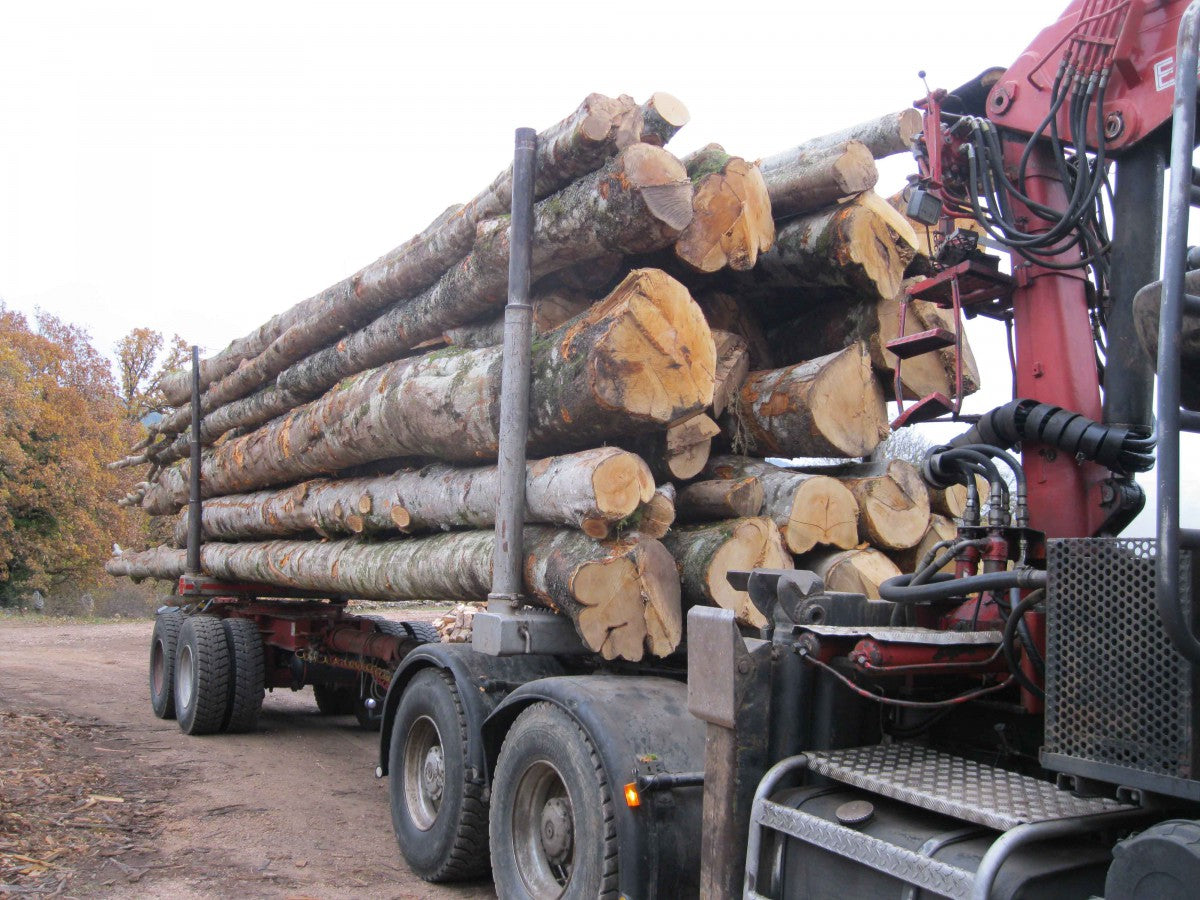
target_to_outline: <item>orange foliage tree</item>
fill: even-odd
[[[0,304],[0,605],[8,605],[35,590],[50,591],[69,581],[83,588],[102,578],[101,564],[116,543],[138,543],[146,533],[145,517],[138,511],[121,511],[113,503],[135,476],[105,469],[105,463],[120,456],[140,426],[130,422],[107,359],[92,346],[85,330],[41,312],[33,322]]]

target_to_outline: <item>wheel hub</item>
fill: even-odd
[[[547,801],[541,814],[540,832],[543,851],[551,865],[560,866],[564,864],[570,859],[573,842],[573,818],[569,801],[563,797],[556,797]]]
[[[422,780],[424,790],[431,801],[435,804],[440,803],[444,792],[445,782],[445,768],[443,752],[440,744],[428,748],[422,769]]]

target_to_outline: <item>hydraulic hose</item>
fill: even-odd
[[[900,604],[910,604],[934,601],[941,601],[982,591],[1006,590],[1014,587],[1029,590],[1046,586],[1047,572],[1029,567],[1019,567],[1009,571],[987,573],[960,578],[944,573],[935,576],[926,584],[912,585],[913,575],[903,575],[890,578],[878,585],[881,599]]]

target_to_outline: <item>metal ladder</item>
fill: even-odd
[[[1195,145],[1197,80],[1196,76],[1176,78],[1173,109],[1172,136],[1163,282],[1159,321],[1157,423],[1157,520],[1156,605],[1165,629],[1176,649],[1193,665],[1200,665],[1200,643],[1195,636],[1188,614],[1181,602],[1180,568],[1182,549],[1180,522],[1180,431],[1200,433],[1200,414],[1180,408],[1181,335],[1184,311],[1200,315],[1200,296],[1185,294],[1184,280],[1187,267],[1188,224],[1193,184],[1192,156]],[[1200,67],[1200,0],[1193,0],[1181,18],[1176,55],[1178,73],[1196,73]]]

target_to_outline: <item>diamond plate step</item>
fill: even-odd
[[[1057,788],[1054,784],[911,744],[896,743],[835,751],[807,753],[809,769],[830,779],[903,802],[1004,832],[1021,824],[1083,817],[1136,808],[1105,798],[1080,798]]]

